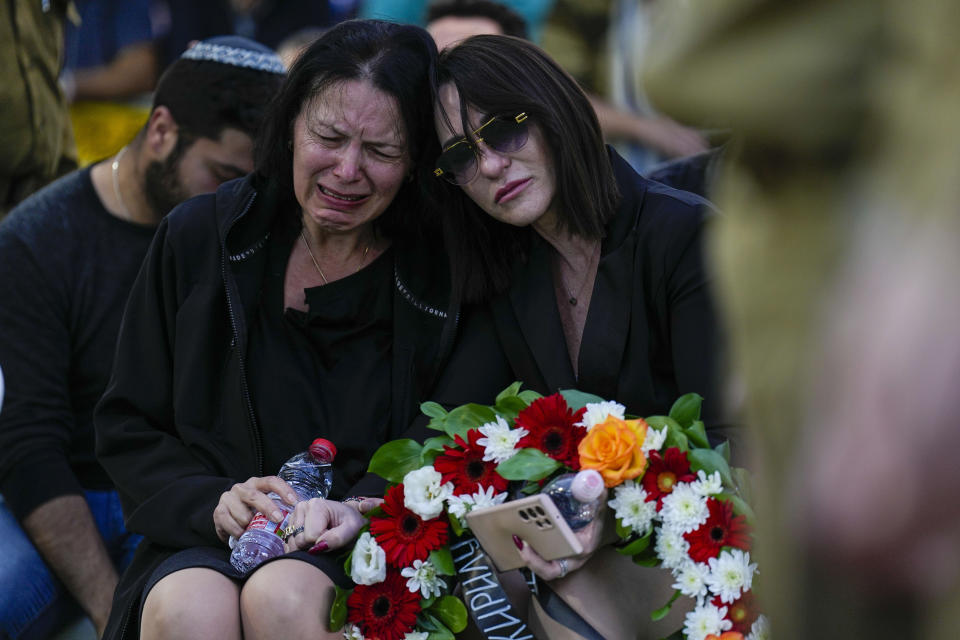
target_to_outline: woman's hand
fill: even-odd
[[[280,496],[289,504],[295,504],[298,498],[289,485],[277,476],[267,476],[265,477],[252,477],[245,482],[234,484],[229,491],[223,493],[218,504],[213,513],[213,518],[216,532],[221,541],[226,542],[230,536],[240,537],[256,512],[263,513],[274,522],[281,522],[284,514],[266,494],[273,492]]]
[[[526,565],[540,578],[547,581],[561,578],[585,565],[600,546],[602,546],[605,528],[606,504],[606,495],[604,495],[604,505],[598,512],[595,518],[586,526],[573,533],[580,541],[584,551],[578,555],[551,561],[543,558],[528,544],[519,537],[514,536],[514,543],[518,548],[518,552]]]
[[[290,517],[288,529],[297,532],[286,539],[285,552],[304,549],[311,553],[317,553],[341,547],[353,541],[365,523],[365,519],[353,504],[318,498],[298,503]]]

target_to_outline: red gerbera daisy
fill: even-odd
[[[691,482],[697,478],[690,470],[690,463],[685,452],[676,447],[669,447],[662,456],[659,451],[651,451],[648,456],[649,464],[647,469],[642,478],[642,485],[647,494],[647,501],[657,500],[657,510],[661,509],[663,497],[671,493],[676,484],[682,482]]]
[[[750,547],[750,528],[747,524],[744,516],[734,516],[732,503],[728,501],[723,501],[710,497],[707,502],[709,516],[706,522],[694,531],[684,534],[684,538],[690,543],[689,555],[695,562],[705,562],[710,558],[718,557],[723,547],[734,547],[748,551]]]
[[[425,521],[415,513],[404,506],[404,486],[400,484],[389,489],[381,506],[387,516],[372,516],[370,522],[370,531],[385,552],[387,563],[397,567],[409,567],[415,559],[426,560],[432,550],[438,549],[447,543],[449,525],[445,519],[435,518]]]
[[[574,411],[569,408],[562,395],[558,393],[535,400],[529,407],[520,412],[516,420],[516,425],[527,430],[528,434],[517,443],[519,448],[533,447],[574,470],[580,470],[578,447],[586,432],[584,428],[575,426],[582,418],[585,408]]]
[[[406,585],[406,581],[397,570],[388,570],[385,581],[371,585],[357,585],[347,600],[348,620],[360,627],[364,637],[382,640],[402,640],[405,634],[414,630],[418,614],[421,610],[419,593],[410,592]]]
[[[719,596],[715,597],[712,602],[715,606],[720,607],[725,606],[729,609],[725,618],[731,621],[733,625],[731,630],[745,634],[749,634],[753,624],[759,616],[759,612],[757,608],[755,599],[752,590],[743,593],[739,599],[730,604],[723,603]]]
[[[454,439],[459,448],[444,445],[444,454],[438,456],[434,462],[434,469],[442,474],[442,483],[452,482],[454,486],[454,495],[473,494],[492,486],[498,494],[507,490],[508,481],[496,472],[497,463],[493,461],[483,461],[484,447],[476,442],[483,436],[478,429],[471,429],[468,433],[468,443],[458,435]]]

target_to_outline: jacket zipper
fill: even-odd
[[[256,191],[250,197],[242,212],[231,222],[224,234],[222,241],[222,250],[221,265],[225,291],[225,295],[233,333],[233,345],[237,350],[241,382],[241,391],[247,409],[249,421],[254,437],[255,450],[257,463],[258,475],[264,476],[263,446],[261,440],[261,434],[255,416],[248,388],[243,351],[239,343],[240,339],[237,320],[228,285],[227,276],[227,263],[226,238],[232,228],[237,221],[246,215],[251,207],[256,196]]]

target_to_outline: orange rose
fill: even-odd
[[[643,419],[623,420],[610,416],[605,421],[594,426],[585,436],[578,447],[581,468],[595,469],[603,476],[606,487],[610,488],[641,475],[646,467],[646,458],[642,448],[648,426]]]
[[[714,634],[708,634],[704,640],[744,640],[744,637],[741,633],[733,631],[727,631],[718,636]]]

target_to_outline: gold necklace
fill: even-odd
[[[328,284],[328,280],[321,268],[316,258],[311,249],[308,241],[305,236],[303,226],[300,231],[300,237],[304,245],[308,252],[315,267],[322,279],[324,284]],[[361,261],[355,272],[359,272],[365,263],[370,246],[366,245],[363,251]]]
[[[125,145],[116,155],[111,165],[113,190],[116,198],[120,206],[123,219],[131,220],[132,216],[122,197],[119,187],[119,168],[120,162],[126,151],[127,147]]]

